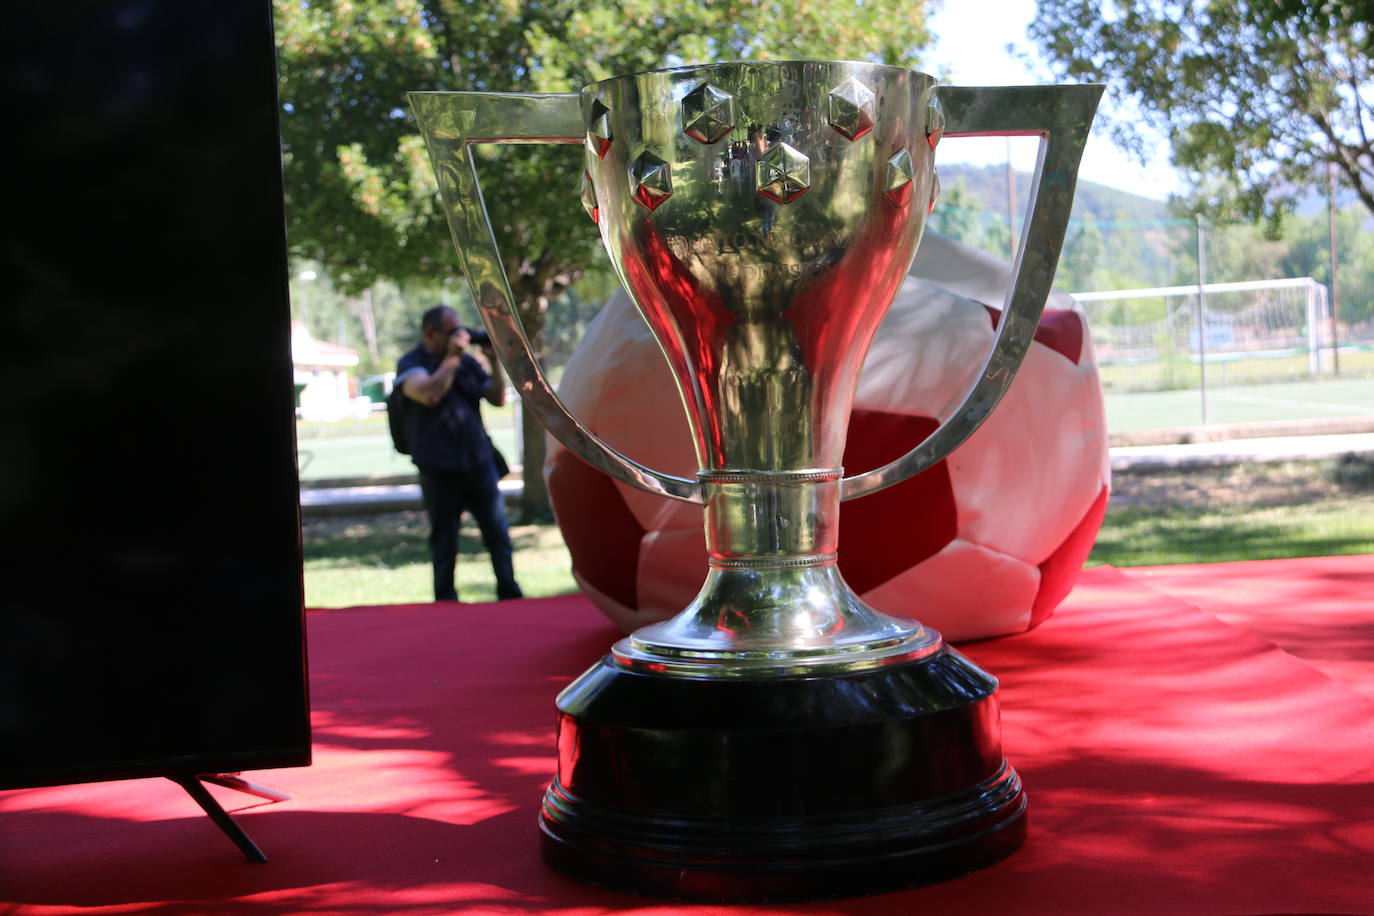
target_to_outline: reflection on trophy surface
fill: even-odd
[[[552,866],[597,883],[654,894],[728,900],[823,897],[868,892],[948,877],[990,864],[1013,851],[1025,835],[1025,794],[1001,750],[995,682],[918,622],[879,613],[852,593],[836,569],[838,503],[901,481],[938,461],[970,435],[1003,395],[1031,338],[1057,262],[1081,148],[1100,88],[949,89],[920,73],[873,64],[807,61],[719,64],[611,78],[569,95],[414,93],[411,98],[434,161],[459,253],[494,343],[527,403],[568,447],[595,467],[652,492],[704,505],[708,572],[702,591],[680,614],[632,633],[559,696],[558,772],[540,813],[544,855]],[[635,464],[596,439],[551,395],[515,319],[466,148],[472,142],[583,143],[586,169],[582,196],[619,276],[664,352],[686,410],[700,469],[693,482]],[[908,270],[937,188],[934,153],[944,134],[1036,133],[1043,141],[1039,191],[994,351],[953,417],[903,458],[848,479],[841,465],[849,411],[866,347]]]

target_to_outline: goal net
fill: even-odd
[[[1311,278],[1204,284],[1200,293],[1197,285],[1073,293],[1088,315],[1099,365],[1108,387],[1137,388],[1176,388],[1195,384],[1205,365],[1209,382],[1225,384],[1321,375],[1323,368],[1322,347],[1330,342],[1327,288]]]

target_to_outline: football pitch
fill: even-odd
[[[1374,418],[1374,378],[1323,380],[1209,388],[1206,393],[1207,423],[1213,425],[1358,417]],[[1105,394],[1108,428],[1111,433],[1203,425],[1202,392],[1194,390],[1110,393]]]
[[[329,422],[297,422],[297,444],[298,466],[301,480],[308,485],[324,479],[354,479],[377,475],[409,475],[416,471],[409,457],[396,453],[392,445],[384,412],[362,420],[346,419]],[[501,409],[484,411],[488,431],[494,444],[512,462],[518,461],[519,452],[514,424],[514,408],[508,406]]]

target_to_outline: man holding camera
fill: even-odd
[[[409,400],[405,421],[412,459],[418,470],[423,499],[431,528],[429,542],[433,571],[435,600],[458,600],[454,579],[460,519],[464,509],[474,515],[495,572],[498,601],[523,596],[513,574],[513,550],[499,487],[494,451],[480,416],[480,401],[484,399],[496,407],[504,404],[506,384],[502,371],[483,332],[478,338],[460,324],[455,310],[437,305],[422,314],[420,343],[398,361],[396,383]],[[469,350],[477,342],[486,358],[480,362]]]

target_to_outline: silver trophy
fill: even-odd
[[[558,697],[558,773],[544,800],[540,821],[546,862],[588,881],[645,893],[713,900],[803,899],[863,893],[946,878],[989,864],[1012,852],[1025,835],[1025,794],[1001,750],[995,681],[921,624],[869,608],[845,584],[836,566],[838,504],[899,482],[942,460],[982,423],[1006,391],[1031,342],[1051,286],[1071,207],[1078,166],[1101,86],[950,88],[919,72],[863,62],[734,62],[609,78],[571,94],[412,92],[410,99],[430,151],[459,257],[494,345],[528,409],[581,459],[628,484],[705,507],[708,575],[697,598],[676,616],[633,632]],[[658,473],[613,450],[572,417],[545,381],[520,325],[479,192],[470,143],[583,143],[586,167],[582,198],[619,276],[661,346],[683,399],[700,469],[694,481]],[[994,347],[959,408],[933,433],[892,464],[848,478],[840,464],[856,380],[869,343],[908,270],[939,187],[933,160],[942,135],[1035,135],[1042,139],[1029,215]]]

